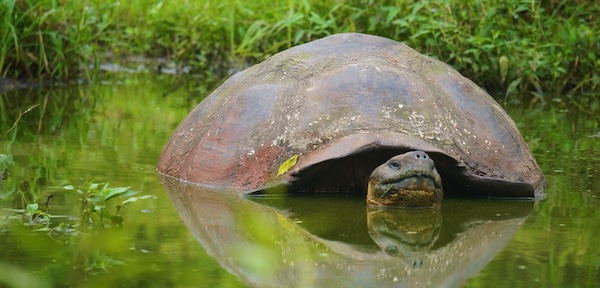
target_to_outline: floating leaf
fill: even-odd
[[[298,155],[294,155],[290,158],[284,162],[279,166],[277,175],[275,176],[277,177],[284,174],[295,165],[298,159],[299,155],[297,154]]]

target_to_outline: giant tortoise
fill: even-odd
[[[471,81],[446,64],[417,52],[405,45],[382,37],[345,32],[291,48],[232,76],[196,107],[179,125],[161,154],[157,169],[160,173],[193,183],[247,194],[282,190],[294,193],[368,193],[368,203],[375,205],[418,207],[437,207],[443,195],[521,198],[543,198],[544,176],[512,120],[492,97]]]

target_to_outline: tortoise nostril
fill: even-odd
[[[415,157],[420,160],[423,159],[427,159],[427,154],[425,152],[419,151],[420,152],[416,153]]]

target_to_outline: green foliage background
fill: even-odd
[[[378,35],[404,42],[419,51],[445,61],[499,98],[518,100],[524,96],[535,101],[548,99],[548,94],[571,100],[582,106],[598,105],[599,67],[600,32],[598,18],[600,7],[594,0],[560,1],[502,0],[382,1],[369,0],[337,1],[290,0],[284,1],[197,0],[174,1],[140,0],[123,1],[111,0],[2,0],[0,6],[0,76],[11,78],[71,78],[83,71],[88,74],[104,60],[107,54],[120,56],[139,55],[172,59],[181,65],[187,65],[207,79],[218,79],[290,47],[335,33],[358,32]]]

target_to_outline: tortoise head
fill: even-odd
[[[441,178],[436,169],[433,161],[424,151],[413,151],[398,155],[393,157],[383,164],[374,169],[371,175],[368,184],[367,201],[368,205],[385,206],[409,207],[418,208],[434,208],[440,206],[443,194]]]

